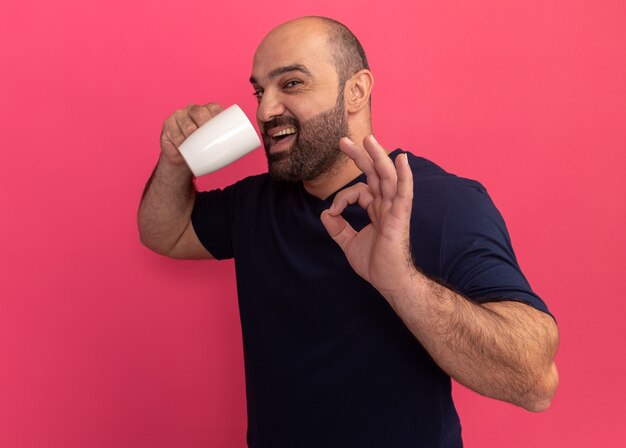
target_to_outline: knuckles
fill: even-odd
[[[213,103],[207,103],[205,106],[213,116],[217,115],[218,114],[224,110],[224,109],[220,104],[211,102]]]
[[[161,140],[162,143],[172,143],[176,145],[181,143],[186,137],[195,131],[198,127],[211,119],[224,110],[220,104],[212,102],[204,105],[192,104],[188,105],[184,108],[175,110],[171,115],[166,118],[162,125]]]

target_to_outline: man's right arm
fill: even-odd
[[[175,112],[164,122],[161,137],[161,154],[157,165],[145,188],[138,212],[138,224],[141,243],[155,252],[174,258],[187,259],[210,259],[214,258],[199,241],[191,222],[191,217],[196,195],[192,174],[178,150],[181,143],[200,126],[223,110],[220,105],[212,103],[202,106],[191,106]]]

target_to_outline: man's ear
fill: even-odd
[[[373,85],[373,75],[368,69],[362,69],[355,74],[349,79],[346,82],[344,94],[344,97],[347,113],[354,113],[358,112],[366,106],[369,105],[371,92]]]

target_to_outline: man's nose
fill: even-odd
[[[282,115],[285,111],[284,105],[280,102],[278,96],[266,90],[261,97],[258,105],[257,112],[257,119],[261,122],[266,123],[275,117]]]

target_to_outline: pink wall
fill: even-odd
[[[157,158],[160,124],[174,109],[196,102],[239,103],[252,116],[256,107],[247,80],[256,43],[273,25],[292,17],[313,13],[334,16],[352,27],[368,51],[375,77],[374,120],[378,140],[391,147],[401,146],[432,159],[453,172],[482,180],[507,220],[521,264],[536,290],[546,299],[561,325],[562,342],[558,358],[562,383],[550,410],[538,416],[476,395],[458,387],[455,391],[468,447],[626,447],[624,388],[626,381],[623,320],[626,304],[622,297],[626,263],[625,214],[626,7],[624,1],[454,1],[344,2],[321,0],[315,8],[284,0],[254,4],[200,1],[168,2],[2,0],[0,7],[0,200],[0,447],[243,447],[246,427],[241,344],[232,263],[170,261],[151,253],[139,245],[135,219],[139,196]],[[266,168],[261,150],[199,183],[201,187],[221,186]]]

